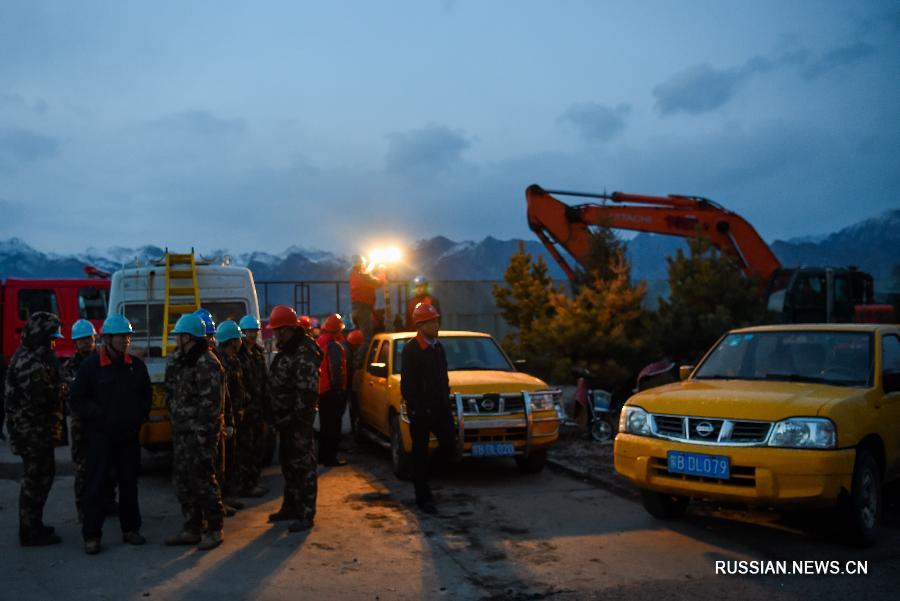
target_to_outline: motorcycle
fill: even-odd
[[[612,394],[608,391],[597,387],[589,370],[585,368],[572,368],[573,375],[577,377],[575,397],[574,418],[577,426],[587,434],[588,438],[596,442],[602,442],[610,440],[615,434],[615,417],[612,407]]]

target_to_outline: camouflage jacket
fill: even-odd
[[[24,327],[21,344],[10,360],[5,381],[5,393],[7,426],[13,453],[20,454],[31,448],[39,448],[45,445],[57,445],[63,441],[64,403],[65,390],[59,363],[50,346],[51,335],[58,330],[60,322],[55,315],[43,312],[34,313]]]
[[[226,404],[226,424],[242,421],[248,394],[244,369],[239,357],[220,350],[219,359],[225,371],[225,378],[228,400]]]
[[[176,350],[170,357],[167,363],[165,375],[165,391],[166,405],[172,421],[173,432],[183,433],[190,431],[216,436],[220,434],[224,425],[224,412],[226,387],[224,380],[224,369],[204,341],[198,343],[187,353]]]
[[[268,376],[266,365],[265,353],[261,347],[256,344],[251,345],[244,343],[241,348],[238,355],[242,363],[245,380],[245,386],[247,390],[247,396],[244,407],[246,419],[258,420],[268,416],[270,410],[269,403]]]
[[[287,343],[281,346],[270,367],[269,380],[271,396],[271,411],[274,426],[282,430],[288,430],[304,421],[310,414],[315,412],[318,395],[318,386],[319,368],[323,355],[321,350],[312,338],[305,334],[302,330],[298,330],[296,335]]]

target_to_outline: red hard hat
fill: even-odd
[[[416,305],[413,312],[413,322],[417,324],[441,317],[439,313],[433,304],[423,302]]]
[[[357,329],[350,332],[347,335],[346,339],[348,343],[354,346],[360,346],[364,341],[364,337],[362,331]]]
[[[308,331],[311,327],[311,323],[309,317],[305,315],[301,315],[298,319],[299,325]]]
[[[330,314],[326,319],[322,329],[327,332],[331,333],[335,333],[339,332],[343,330],[345,326],[339,314]]]
[[[273,329],[277,329],[283,327],[291,326],[295,327],[299,325],[297,316],[295,310],[288,306],[280,305],[273,308],[269,320],[268,325]]]

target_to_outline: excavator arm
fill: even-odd
[[[664,197],[648,196],[614,192],[610,194],[594,194],[545,190],[536,184],[528,187],[526,193],[529,225],[570,279],[576,279],[576,273],[560,252],[558,246],[564,250],[581,266],[588,252],[592,226],[598,226],[686,237],[705,236],[720,250],[734,257],[747,275],[768,282],[774,272],[782,267],[780,262],[752,226],[740,216],[707,199],[696,197],[671,195]],[[612,204],[596,204],[566,205],[551,194],[601,199]]]

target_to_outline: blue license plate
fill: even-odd
[[[513,443],[473,443],[471,452],[473,457],[500,457],[515,456],[515,449]]]
[[[730,479],[730,462],[728,457],[672,451],[667,453],[667,466],[669,472],[722,479]]]

